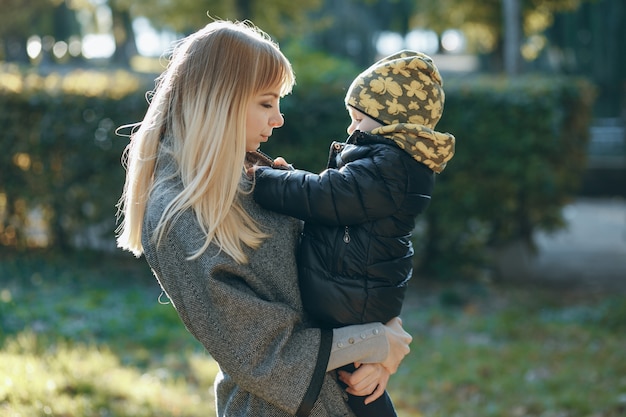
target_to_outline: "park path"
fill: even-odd
[[[532,255],[517,245],[501,252],[498,261],[498,271],[501,279],[519,281],[527,280],[552,286],[583,287],[592,290],[614,290],[626,292],[626,200],[622,198],[581,198],[564,207],[563,214],[567,224],[566,228],[554,233],[538,232],[535,237],[539,253]]]

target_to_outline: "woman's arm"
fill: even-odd
[[[396,371],[399,364],[409,351],[409,344],[412,340],[411,336],[401,327],[402,323],[400,318],[396,317],[382,327],[377,323],[345,327],[334,330],[333,347],[329,361],[328,369],[334,369],[335,365],[342,366],[349,356],[359,356],[365,359],[353,361],[359,363],[358,369],[352,373],[339,370],[339,378],[348,385],[347,392],[359,396],[366,396],[365,403],[367,404],[379,398],[385,391],[390,375]],[[379,336],[384,332],[385,338]]]
[[[395,324],[386,326],[379,323],[349,326],[332,331],[303,327],[300,321],[300,313],[279,302],[268,302],[260,299],[234,275],[230,275],[207,281],[208,286],[193,284],[188,278],[197,275],[176,267],[175,262],[167,267],[174,268],[164,275],[170,277],[160,280],[186,326],[216,360],[220,366],[240,387],[294,415],[303,410],[311,408],[317,399],[326,371],[353,362],[380,362],[395,370],[404,356],[409,350],[410,336],[404,336]]]
[[[328,363],[327,370],[332,370],[353,362],[368,363],[381,363],[391,374],[395,373],[402,360],[410,351],[409,345],[413,338],[402,327],[402,320],[397,316],[384,325],[377,323],[371,323],[360,325],[354,325],[333,329],[333,343]]]
[[[204,235],[191,211],[183,212],[158,246],[151,238],[154,228],[164,209],[171,199],[168,193],[154,193],[144,220],[143,242],[145,257],[185,326],[219,364],[228,381],[221,386],[238,386],[237,392],[250,392],[250,401],[263,401],[292,415],[305,414],[313,406],[322,388],[332,341],[332,331],[306,327],[302,320],[302,311],[297,309],[298,303],[295,260],[292,254],[278,264],[279,276],[271,276],[277,267],[276,254],[284,252],[283,246],[294,248],[291,239],[282,245],[269,240],[260,248],[249,253],[253,258],[250,264],[240,265],[213,244],[197,259],[187,259],[201,245]],[[290,230],[287,234],[295,239],[297,235]]]
[[[293,248],[297,234],[293,231],[277,235],[274,240],[268,239],[260,248],[249,252],[251,259],[250,264],[240,265],[213,245],[196,260],[187,259],[201,243],[204,236],[191,212],[184,212],[159,245],[149,238],[164,208],[171,199],[166,195],[158,196],[154,194],[146,214],[143,243],[146,258],[186,327],[214,358],[231,381],[244,391],[293,415],[311,408],[318,397],[331,357],[338,367],[351,362],[382,361],[387,360],[392,368],[397,365],[385,358],[395,355],[378,354],[376,346],[383,346],[384,352],[395,352],[392,346],[403,343],[391,337],[395,332],[379,323],[370,326],[373,343],[365,343],[370,348],[357,352],[349,342],[350,334],[359,337],[365,326],[336,332],[308,327],[303,320],[297,281],[293,278],[297,272],[293,254],[277,259],[278,254],[287,253],[284,248]],[[275,226],[285,227],[283,218],[276,218]],[[338,343],[344,337],[348,343],[340,348]],[[263,212],[274,218],[275,214]]]

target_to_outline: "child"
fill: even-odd
[[[444,96],[441,77],[431,58],[419,52],[402,51],[377,62],[359,75],[350,86],[345,99],[346,106],[352,121],[347,130],[350,136],[345,143],[333,142],[330,149],[328,168],[318,175],[300,170],[280,170],[263,167],[256,169],[254,197],[263,207],[304,220],[305,224],[298,253],[299,280],[305,309],[323,326],[333,327],[376,321],[385,321],[400,314],[407,283],[412,274],[412,244],[410,239],[416,216],[423,212],[430,202],[434,184],[434,173],[441,173],[454,154],[455,136],[433,130],[443,112]],[[362,397],[349,396],[350,405],[358,416],[396,416],[393,406],[386,394],[367,406]]]

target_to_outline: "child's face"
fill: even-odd
[[[348,106],[347,109],[351,119],[351,123],[347,129],[348,134],[350,135],[357,130],[365,132],[369,132],[375,128],[383,125],[363,113],[357,110],[352,107]]]

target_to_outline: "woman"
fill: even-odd
[[[302,224],[297,220],[264,210],[253,201],[251,193],[254,182],[246,173],[251,164],[264,162],[256,151],[284,121],[279,108],[280,98],[290,92],[295,80],[290,64],[268,36],[250,24],[215,21],[181,41],[174,49],[168,69],[160,76],[145,118],[131,137],[126,156],[127,177],[119,208],[124,220],[119,228],[118,245],[139,257],[142,252],[187,329],[199,340],[221,367],[215,382],[217,416],[353,416],[332,370],[351,362],[366,363],[355,374],[342,374],[350,393],[376,396],[382,394],[389,376],[409,351],[410,336],[402,328],[398,317],[386,324],[374,323],[328,330],[312,327],[305,317],[298,288],[295,250]]]

